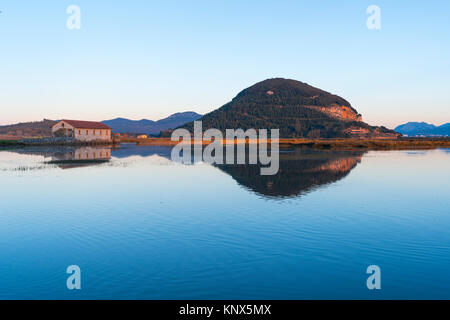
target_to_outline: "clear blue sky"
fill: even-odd
[[[373,0],[319,1],[212,0],[202,1],[106,1],[102,0],[36,1],[5,0],[0,3],[0,124],[33,120],[66,118],[100,120],[118,117],[159,119],[175,112],[191,110],[203,113],[216,109],[233,98],[240,90],[266,78],[283,77],[299,80],[344,97],[358,110],[369,123],[391,127],[409,121],[425,121],[438,124],[450,121],[450,1]],[[67,8],[71,3],[81,7],[81,30],[66,29]],[[368,30],[366,8],[373,3],[381,8],[381,30]]]

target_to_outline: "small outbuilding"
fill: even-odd
[[[111,141],[111,128],[108,126],[100,122],[87,121],[75,120],[59,120],[56,124],[52,126],[52,135],[55,137],[63,137],[74,138],[75,140],[88,142],[91,141]]]

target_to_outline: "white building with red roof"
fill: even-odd
[[[100,122],[87,121],[75,120],[67,120],[63,119],[65,120],[61,120],[52,126],[52,132],[53,136],[58,137],[65,137],[74,138],[75,140],[87,142],[94,141],[111,141],[111,128],[108,126]]]

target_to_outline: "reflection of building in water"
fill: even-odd
[[[111,150],[108,148],[99,148],[87,147],[78,148],[73,150],[67,150],[64,152],[58,152],[52,155],[52,162],[61,161],[81,161],[85,160],[90,161],[108,161],[111,157]]]
[[[111,156],[111,150],[107,148],[102,149],[96,148],[80,148],[75,150],[74,159],[75,160],[109,160]]]
[[[277,174],[265,176],[260,174],[261,165],[222,165],[214,164],[214,166],[231,176],[238,184],[259,195],[269,198],[278,198],[295,197],[317,189],[345,178],[361,161],[365,151],[318,150],[306,148],[293,148],[288,150],[281,148],[279,159],[279,170]],[[51,156],[52,163],[63,169],[91,166],[109,161],[112,156],[119,159],[125,159],[129,157],[138,156],[145,158],[155,156],[163,157],[170,160],[172,147],[166,146],[137,146],[133,144],[124,144],[121,148],[81,147],[28,147],[21,149],[17,149],[13,152],[25,154],[41,155],[47,158]],[[226,148],[223,155],[226,156]],[[248,159],[248,153],[245,158]]]
[[[111,159],[111,148],[103,147],[85,147],[63,146],[53,146],[49,147],[45,146],[32,146],[19,149],[15,149],[14,152],[21,154],[33,155],[37,155],[52,159],[46,163],[54,164],[64,169],[70,168],[90,166],[102,163],[107,162]]]
[[[106,162],[110,160],[111,156],[111,149],[107,148],[85,147],[79,148],[66,150],[52,154],[51,159],[52,157],[51,163],[57,164],[60,167],[64,169],[85,166]]]

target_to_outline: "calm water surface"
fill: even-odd
[[[214,166],[207,164],[182,165],[170,162],[170,147],[140,147],[125,145],[120,149],[61,149],[35,148],[0,150],[0,299],[315,299],[373,299],[450,298],[450,154],[448,150],[418,151],[338,152],[294,149],[281,152],[280,172],[275,176],[260,176],[258,166]],[[66,267],[73,264],[79,265],[82,273],[82,289],[70,291],[66,288]],[[366,286],[366,267],[373,264],[381,266],[382,290],[369,291]]]

